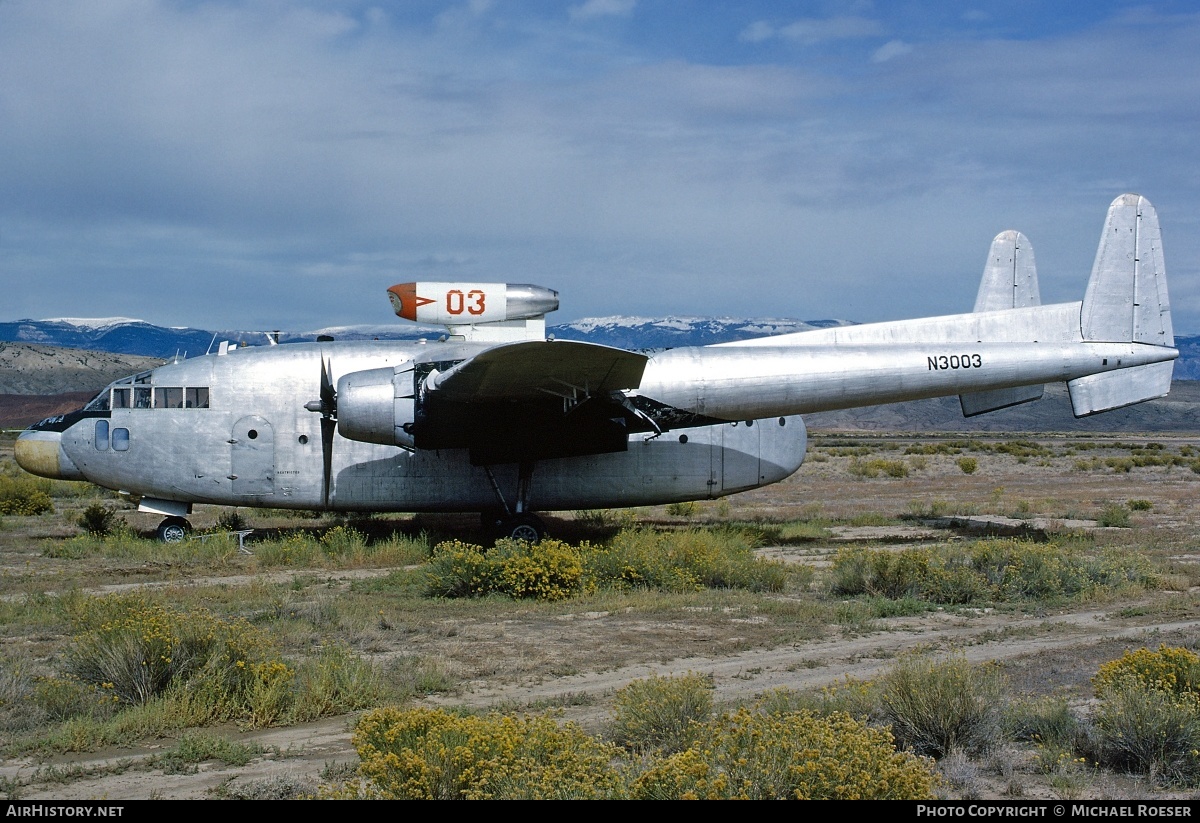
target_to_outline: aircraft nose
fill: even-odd
[[[14,446],[14,456],[19,466],[27,472],[50,479],[81,480],[85,478],[62,447],[62,433],[53,431],[27,430],[19,435]]]

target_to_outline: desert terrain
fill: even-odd
[[[828,525],[819,537],[757,547],[762,556],[814,568],[813,589],[838,549],[854,544],[904,550],[995,533],[1051,542],[1085,532],[1099,544],[1146,552],[1174,581],[1160,590],[1051,606],[945,609],[905,616],[851,620],[814,628],[784,618],[786,601],[801,602],[809,593],[758,594],[716,592],[674,597],[593,597],[553,604],[482,601],[431,606],[414,615],[382,607],[376,625],[361,624],[352,641],[357,652],[381,665],[400,659],[435,661],[454,684],[416,702],[506,711],[546,711],[602,735],[615,689],[645,676],[702,673],[711,677],[718,706],[747,702],[776,688],[807,690],[876,677],[906,651],[953,652],[1001,665],[1014,695],[1062,694],[1083,708],[1092,697],[1090,681],[1099,666],[1133,648],[1197,644],[1200,615],[1195,562],[1200,561],[1200,474],[1179,465],[1109,469],[1103,459],[1139,453],[1148,446],[1172,453],[1200,447],[1196,434],[1048,434],[1020,436],[1040,457],[981,450],[976,470],[967,475],[952,454],[905,455],[912,447],[946,440],[998,444],[1019,438],[1001,434],[917,435],[814,431],[810,458],[796,475],[775,486],[701,504],[684,519],[658,507],[619,513],[626,522],[661,528],[817,520]],[[150,739],[110,750],[48,756],[9,756],[0,763],[0,779],[21,799],[185,799],[288,796],[350,773],[358,760],[350,740],[355,714],[284,728],[219,730],[262,753],[243,766],[203,763],[180,774],[153,765],[177,741]],[[0,594],[7,599],[82,591],[98,594],[142,589],[225,600],[230,589],[267,589],[338,613],[340,599],[393,568],[259,569],[252,554],[233,553],[214,568],[99,557],[63,558],[46,549],[75,533],[71,500],[58,499],[55,514],[5,518],[0,535]],[[1092,771],[1065,789],[1037,768],[1033,747],[1008,751],[1005,765],[967,763],[957,796],[1008,798],[1119,798],[1191,796],[1138,777]],[[374,518],[370,527],[470,534],[473,517]],[[3,638],[4,650],[32,649],[53,659],[56,638],[24,634],[19,625],[9,625]],[[907,476],[865,476],[852,470],[857,453],[907,462]],[[1122,528],[1097,525],[1104,508],[1134,500],[1151,502]],[[589,536],[575,513],[547,514],[551,529],[567,537]],[[298,524],[240,511],[259,534]],[[129,512],[127,521],[149,535],[153,517]],[[200,510],[192,520],[198,529],[213,523],[221,512]],[[0,462],[12,454],[8,438]]]

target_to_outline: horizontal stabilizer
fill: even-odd
[[[1109,410],[1120,408],[1167,395],[1171,386],[1174,362],[1167,361],[1094,374],[1069,381],[1067,384],[1075,417],[1082,417]]]
[[[962,411],[964,417],[972,417],[981,414],[1041,399],[1044,392],[1044,385],[1036,385],[961,394],[959,398]]]

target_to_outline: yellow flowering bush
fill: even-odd
[[[368,783],[353,790],[355,795],[383,799],[610,799],[623,796],[623,779],[612,763],[618,750],[584,733],[576,724],[558,724],[552,717],[458,716],[441,710],[384,708],[364,714],[357,725],[352,738],[361,760],[359,773]]]
[[[838,712],[824,717],[810,711],[773,715],[742,708],[707,725],[688,749],[658,762],[639,777],[632,786],[631,796],[639,799],[933,799],[939,782],[933,760],[895,750],[890,733]]]
[[[1127,652],[1120,658],[1101,665],[1093,679],[1097,695],[1101,695],[1119,681],[1130,678],[1147,687],[1178,693],[1200,691],[1200,655],[1181,647],[1171,647],[1161,644],[1156,652],[1143,648]]]

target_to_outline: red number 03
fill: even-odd
[[[482,315],[485,310],[485,292],[477,289],[471,290],[465,294],[460,290],[455,289],[446,292],[446,312],[451,315],[459,315],[466,311],[472,315]]]

